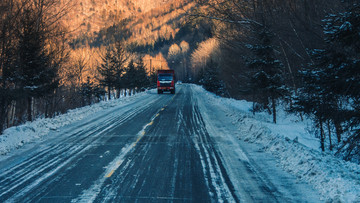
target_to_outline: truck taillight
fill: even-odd
[[[160,87],[160,83],[161,82],[157,81],[157,86]]]
[[[174,86],[174,80],[172,80],[171,85],[172,86]]]

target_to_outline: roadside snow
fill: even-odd
[[[142,97],[146,96],[146,92],[142,92],[129,97],[123,97],[119,99],[107,101],[103,101],[93,105],[71,110],[70,110],[65,114],[57,116],[53,118],[44,118],[38,119],[33,122],[28,122],[22,125],[13,127],[6,129],[0,137],[0,155],[5,155],[15,149],[20,148],[25,144],[34,142],[40,139],[44,136],[48,134],[52,131],[58,131],[59,128],[73,123],[77,121],[81,120],[103,110],[111,108],[116,106],[123,105],[138,99]]]
[[[324,153],[320,151],[319,142],[311,133],[309,127],[311,120],[301,121],[294,115],[283,112],[278,112],[278,124],[272,124],[272,116],[265,113],[258,113],[254,116],[251,111],[252,103],[250,102],[218,97],[215,94],[205,91],[202,87],[193,85],[193,89],[200,94],[203,99],[210,104],[217,104],[225,110],[228,117],[237,128],[239,132],[237,136],[240,140],[261,145],[265,151],[272,153],[277,158],[279,163],[283,169],[296,176],[299,180],[304,181],[311,185],[323,196],[323,200],[329,201],[342,202],[360,202],[360,166],[354,163],[346,162],[337,158],[330,154]]]

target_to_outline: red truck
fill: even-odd
[[[175,74],[174,70],[158,70],[157,73],[157,88],[158,94],[162,94],[164,91],[168,91],[172,93],[170,94],[175,94]]]

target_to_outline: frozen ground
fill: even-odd
[[[282,173],[271,168],[272,161],[265,156],[270,152],[276,159],[279,166],[284,170],[297,177],[299,184],[307,183],[317,190],[322,196],[322,201],[360,202],[360,169],[359,165],[340,160],[328,154],[319,151],[319,143],[308,130],[308,121],[300,122],[296,116],[287,114],[283,112],[279,112],[278,124],[271,124],[271,116],[264,113],[253,116],[250,110],[252,103],[218,97],[195,85],[189,85],[193,92],[194,101],[196,101],[206,125],[206,130],[215,141],[218,149],[223,156],[225,166],[233,183],[235,190],[239,191],[244,190],[236,185],[245,185],[246,176],[239,179],[239,175],[236,169],[234,159],[252,163],[248,159],[254,159],[258,164],[253,168],[262,168],[268,175],[259,175],[259,177],[267,177],[272,180],[262,180],[263,182],[281,185],[281,180],[276,179],[277,174]],[[19,148],[23,148],[31,143],[43,142],[54,138],[48,135],[55,135],[60,133],[50,133],[59,131],[63,127],[81,120],[110,110],[114,107],[120,107],[146,98],[150,95],[145,92],[130,97],[99,103],[94,105],[73,110],[65,114],[52,119],[39,119],[33,122],[7,129],[0,138],[0,161],[8,158],[17,152]],[[279,193],[287,195],[291,201],[292,192],[287,194],[280,188]],[[259,153],[253,153],[252,148],[256,148]],[[237,148],[231,148],[227,146],[240,146]],[[205,156],[201,160],[209,159]],[[155,94],[155,89],[150,91]],[[242,191],[243,194],[249,191]]]

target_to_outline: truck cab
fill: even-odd
[[[157,73],[157,90],[158,94],[162,94],[164,92],[170,92],[171,94],[175,94],[175,74],[174,70],[158,70]]]

